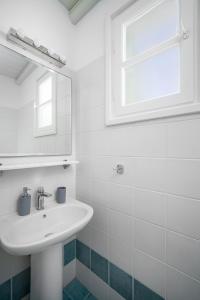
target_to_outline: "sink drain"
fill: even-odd
[[[48,233],[44,235],[44,237],[48,237],[54,234],[52,233]]]

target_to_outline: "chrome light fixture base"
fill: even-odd
[[[66,63],[65,58],[55,53],[52,53],[52,51],[39,43],[38,41],[34,41],[34,40],[22,34],[22,32],[18,31],[11,27],[7,35],[7,39],[15,43],[24,49],[32,52],[38,56],[45,59],[50,63],[60,68],[66,65]]]

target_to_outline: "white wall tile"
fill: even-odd
[[[171,195],[168,195],[167,203],[166,216],[166,227],[172,230],[189,236],[198,239],[200,239],[200,201],[198,201],[191,199],[179,197]]]
[[[91,275],[91,271],[85,266],[83,264],[77,260],[76,261],[76,276],[79,281],[90,290],[91,279],[90,277]]]
[[[108,235],[114,238],[118,238],[126,244],[128,245],[132,237],[132,217],[129,216],[112,210],[108,210]]]
[[[92,227],[91,230],[90,243],[90,247],[102,256],[106,257],[107,259],[109,251],[108,248],[108,242],[107,235],[106,233]]]
[[[163,178],[165,179],[166,185],[166,191],[171,194],[179,195],[184,197],[200,199],[200,187],[199,183],[200,171],[200,160],[195,160],[187,159],[183,160],[177,159],[168,159],[166,162],[166,173],[165,173],[161,173],[161,175],[163,174]],[[166,174],[166,176],[164,176],[164,174]]]
[[[132,214],[132,208],[134,205],[134,193],[133,189],[127,186],[120,185],[109,183],[109,203],[108,205],[110,209],[116,210],[122,213],[128,214]]]
[[[167,267],[166,286],[166,300],[199,300],[200,294],[200,283],[192,279],[184,274],[179,272],[174,269]]]
[[[74,258],[74,260],[70,262],[70,263],[65,266],[64,265],[63,276],[63,287],[67,286],[76,276],[76,261]]]
[[[96,277],[95,273],[91,272],[91,279],[90,290],[93,295],[98,299],[110,300],[109,299],[109,286],[102,280],[97,276]]]
[[[101,206],[107,207],[109,206],[110,196],[110,191],[109,193],[110,185],[107,181],[97,180],[92,180],[91,183],[91,198],[92,202],[98,205],[103,205]]]
[[[149,288],[160,295],[163,296],[165,295],[165,267],[162,263],[157,260],[156,260],[151,257],[146,255],[141,252],[136,250],[135,252],[134,263],[134,270],[133,277],[140,281],[142,283]]]
[[[167,185],[166,180],[168,180],[168,178],[166,178],[166,173],[167,163],[165,159],[160,159],[142,158],[139,158],[135,159],[135,166],[134,170],[135,182],[136,187],[140,188],[153,190],[156,191],[165,191]]]
[[[140,250],[150,255],[163,261],[164,261],[165,255],[165,233],[164,229],[152,224],[138,220],[136,220],[135,223],[135,247]]]
[[[200,123],[200,119],[198,118],[196,119],[178,122],[173,122],[168,124],[168,156],[172,157],[183,158],[200,158],[200,146],[199,137]]]
[[[200,242],[171,232],[167,233],[166,243],[166,247],[167,263],[181,271],[199,280],[200,280]]]
[[[90,246],[91,234],[91,226],[87,225],[85,228],[78,232],[77,237],[77,239],[81,241],[83,243],[89,246]]]
[[[137,217],[156,224],[160,225],[164,225],[165,223],[165,209],[166,195],[161,193],[151,191],[147,190],[136,189],[135,192],[135,216]]]
[[[131,275],[132,274],[133,250],[132,244],[131,240],[127,242],[129,243],[128,244],[123,242],[122,241],[120,238],[114,238],[111,236],[109,236],[108,239],[109,255],[108,257],[111,262],[116,265],[123,270]]]
[[[111,288],[109,288],[109,300],[124,300],[124,298],[119,295],[116,291]]]
[[[107,180],[113,183],[124,185],[132,186],[135,182],[136,172],[136,161],[134,158],[114,157],[105,156],[103,157],[98,157],[94,160],[93,158],[93,166],[92,164],[93,172],[93,177],[97,179],[98,178],[103,180]],[[122,164],[124,167],[124,173],[120,175],[121,174],[117,174],[114,168],[116,168],[117,164]]]
[[[107,208],[100,204],[96,204],[95,202],[92,203],[94,212],[92,220],[90,221],[90,225],[97,230],[99,230],[105,233],[107,233],[108,229],[108,223],[109,213],[107,209]]]

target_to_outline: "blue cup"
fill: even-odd
[[[66,187],[58,187],[56,193],[56,199],[57,203],[65,203],[66,201]]]

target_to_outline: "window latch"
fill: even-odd
[[[182,36],[184,40],[189,39],[190,35],[188,30],[184,30],[186,31],[183,31]]]

